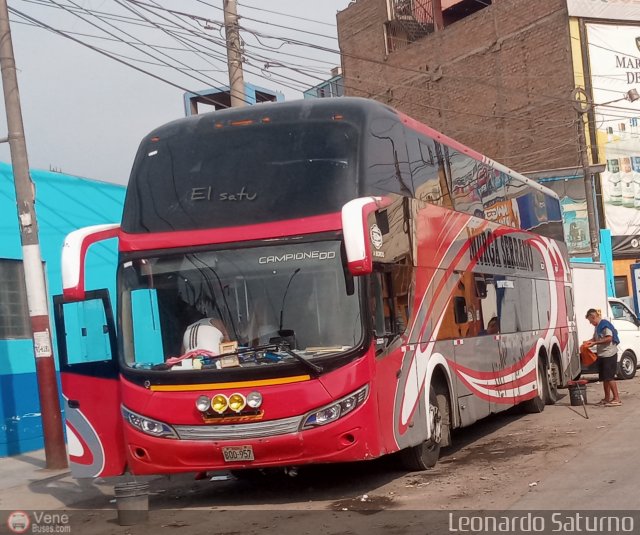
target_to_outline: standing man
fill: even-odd
[[[621,404],[615,378],[618,360],[617,356],[619,340],[616,340],[614,327],[608,320],[602,319],[598,311],[594,309],[589,309],[586,315],[586,319],[595,327],[593,338],[584,344],[588,347],[596,346],[599,380],[602,381],[604,390],[604,398],[597,404],[605,406],[620,406]]]

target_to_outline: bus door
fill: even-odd
[[[500,322],[499,346],[500,350],[496,379],[501,394],[496,398],[497,411],[505,409],[531,396],[532,387],[531,375],[536,373],[536,355],[533,355],[537,346],[539,334],[534,281],[530,277],[496,276],[494,282],[496,288],[498,317]]]
[[[72,475],[77,478],[120,475],[124,472],[126,460],[123,433],[123,422],[120,410],[120,395],[115,326],[108,290],[86,291],[84,300],[65,302],[63,295],[54,296],[54,312],[63,396],[65,405],[67,443]]]
[[[486,395],[492,413],[498,412],[513,405],[518,394],[517,363],[521,361],[523,354],[522,338],[513,327],[514,319],[514,293],[509,287],[513,284],[502,277],[490,274],[475,274],[474,279],[476,301],[474,302],[478,332],[477,350],[483,357],[482,367],[487,372]]]

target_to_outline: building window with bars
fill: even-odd
[[[0,340],[15,339],[25,339],[31,337],[31,333],[26,292],[26,288],[22,261],[16,260],[0,259]]]

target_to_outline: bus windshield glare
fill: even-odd
[[[361,342],[363,332],[357,292],[349,291],[340,253],[340,243],[335,240],[310,243],[229,250],[195,252],[127,261],[122,265],[120,281],[122,288],[121,318],[125,364],[134,368],[165,370],[242,368],[296,361],[283,347],[308,360],[344,353]]]
[[[196,130],[169,132],[146,141],[135,162],[124,208],[122,227],[124,232],[135,233],[212,228],[257,224],[338,212],[343,205],[356,196],[357,144],[358,137],[353,125],[337,122],[267,124],[216,129],[215,122],[204,123]]]

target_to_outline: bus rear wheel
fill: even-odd
[[[546,366],[543,359],[539,357],[537,367],[537,378],[538,390],[537,394],[534,398],[524,401],[521,406],[526,413],[541,413],[545,407],[545,400],[548,394],[545,392],[549,389],[548,380],[548,374]]]
[[[551,363],[547,368],[545,365],[546,371],[546,386],[544,390],[546,405],[554,405],[557,401],[559,397],[558,389],[561,382],[561,370],[560,359],[556,353],[553,353],[551,359]]]
[[[436,392],[433,386],[430,386],[428,416],[430,420],[430,427],[432,431],[432,435],[429,439],[418,445],[404,449],[400,453],[400,459],[403,467],[408,470],[413,471],[422,471],[434,467],[439,458],[441,446],[449,445],[450,441],[450,405],[448,396],[446,392]]]

